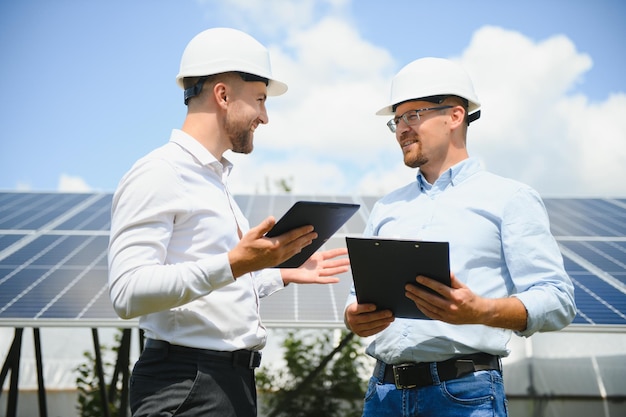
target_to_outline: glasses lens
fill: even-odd
[[[419,110],[412,110],[407,112],[402,115],[402,119],[406,122],[407,125],[414,125],[419,122],[420,118],[418,111]]]
[[[397,129],[397,125],[402,119],[408,126],[412,126],[418,123],[421,119],[419,113],[422,112],[434,110],[442,110],[454,107],[446,104],[445,106],[441,106],[414,110],[410,110],[406,112],[400,116],[388,121],[387,125],[391,132],[395,133]]]

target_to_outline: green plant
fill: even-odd
[[[288,416],[293,417],[355,417],[361,415],[361,404],[366,383],[360,376],[364,364],[361,360],[359,339],[354,338],[354,334],[343,331],[340,336],[341,342],[335,347],[333,341],[336,331],[329,330],[299,333],[300,339],[293,330],[289,332],[283,343],[286,366],[276,369],[271,369],[264,366],[257,374],[257,383],[260,391],[267,393],[263,411],[270,417]]]
[[[101,417],[105,415],[103,408],[102,390],[100,388],[100,383],[97,370],[97,362],[96,357],[92,352],[86,351],[82,354],[86,360],[73,370],[78,374],[76,380],[78,395],[78,400],[77,409],[81,417]],[[108,413],[109,417],[118,417],[121,400],[121,387],[119,382],[114,382],[115,386],[105,383],[106,393],[116,393],[107,397]],[[103,359],[102,363],[105,380],[114,373],[115,364],[109,360]],[[110,356],[108,353],[118,354],[118,346],[110,347],[101,344],[100,349],[103,358]],[[121,341],[121,333],[115,335],[115,342]]]

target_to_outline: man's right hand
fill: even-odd
[[[313,230],[313,226],[302,226],[275,237],[265,237],[266,233],[275,225],[276,221],[272,215],[257,226],[249,230],[241,239],[237,246],[230,251],[228,255],[233,276],[237,278],[247,273],[275,266],[287,260],[298,253],[318,236]]]
[[[353,303],[346,308],[345,313],[345,320],[346,324],[350,330],[359,336],[364,337],[370,336],[379,333],[388,327],[395,319],[390,310],[384,310],[376,311],[376,306],[373,304],[363,304]]]

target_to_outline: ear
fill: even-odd
[[[466,111],[465,110],[462,106],[458,105],[454,106],[451,110],[450,116],[451,124],[451,128],[455,129],[459,127],[461,125],[465,124],[466,115]]]
[[[227,85],[221,82],[219,82],[214,85],[213,90],[213,95],[217,105],[222,108],[226,109],[228,102],[228,90]]]

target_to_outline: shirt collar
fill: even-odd
[[[213,154],[212,154],[193,137],[180,129],[173,129],[171,134],[170,141],[177,144],[191,154],[202,166],[206,166],[222,176],[228,176],[232,170],[233,164],[226,158],[222,157],[221,161],[218,161]]]
[[[434,187],[439,190],[443,190],[450,185],[457,186],[472,175],[481,170],[482,168],[480,161],[474,158],[468,158],[454,165],[442,173],[438,179],[432,184],[428,183],[428,182],[423,175],[418,169],[417,180],[419,186],[422,191],[429,191]]]

